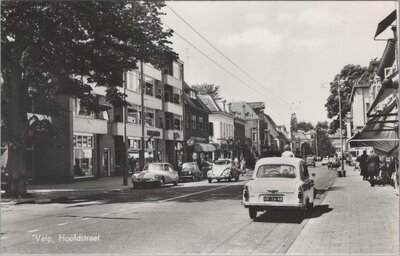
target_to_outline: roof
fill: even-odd
[[[378,24],[377,29],[375,34],[374,39],[380,34],[396,20],[396,16],[397,16],[396,10],[395,10],[391,13],[380,22]]]
[[[193,99],[191,98],[184,92],[183,95],[184,104],[188,105],[189,107],[194,108],[201,111],[206,111],[204,112],[210,113],[210,112],[207,106],[200,100],[199,99],[197,93],[196,94],[196,99]],[[184,81],[183,86],[184,91],[190,91],[196,92],[185,82]]]
[[[222,112],[222,110],[218,105],[212,98],[210,95],[198,95],[198,97],[204,104],[209,110],[209,111],[214,112]]]
[[[297,167],[297,166],[304,160],[300,158],[286,157],[266,157],[258,160],[256,165],[258,166],[268,164],[287,164],[292,165]]]

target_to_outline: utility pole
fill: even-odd
[[[141,59],[140,64],[140,78],[141,98],[141,148],[139,152],[139,162],[140,170],[141,172],[144,168],[144,156],[145,148],[144,133],[145,123],[144,96],[144,89],[145,91],[144,80],[143,62]]]
[[[124,105],[123,108],[123,137],[124,151],[125,159],[124,157],[123,174],[123,184],[124,186],[128,185],[127,176],[128,170],[127,172],[128,166],[128,145],[126,128],[127,118],[127,114],[126,105]],[[123,84],[124,102],[126,102],[126,94],[127,78],[128,74],[126,73],[124,77],[125,77]]]
[[[316,151],[317,161],[318,159],[318,129],[316,129]]]
[[[339,80],[338,87],[339,105],[339,115],[340,133],[340,137],[341,155],[341,176],[345,177],[344,176],[346,175],[344,169],[344,164],[343,147],[342,129],[342,125],[341,102],[340,88],[342,84],[341,80],[340,82]]]
[[[396,51],[395,52],[395,57],[397,65],[397,70],[399,70],[400,66],[399,56],[400,48],[400,42],[399,38],[400,34],[399,32],[400,24],[400,5],[399,1],[396,1],[396,16],[397,14],[396,23],[396,35],[395,39],[397,44],[397,47],[395,47]],[[399,109],[400,103],[400,88],[398,88],[397,95],[398,123],[398,133],[397,135],[399,139],[400,133],[400,113]],[[400,154],[399,145],[398,148],[398,159],[400,159]],[[397,171],[399,167],[398,161],[397,164]]]

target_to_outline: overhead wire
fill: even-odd
[[[208,59],[223,70],[229,74],[237,80],[248,87],[256,92],[256,93],[261,94],[275,102],[282,105],[286,105],[283,103],[278,101],[273,98],[270,97],[259,91],[235,75],[227,69],[217,62],[210,57],[205,53],[199,49],[199,48],[194,45],[188,40],[178,33],[164,22],[163,24],[168,28],[174,31],[174,34],[178,36],[183,40],[190,45],[205,57]]]
[[[168,5],[165,6],[172,11],[176,16],[190,28],[200,37],[209,45],[220,54],[233,65],[239,70],[252,80],[263,89],[270,93],[279,98],[280,97],[271,90],[267,88],[246,71],[238,65],[227,56],[220,50],[216,47],[207,39],[191,25],[180,15]],[[289,103],[282,99],[285,103],[289,104],[291,103]]]

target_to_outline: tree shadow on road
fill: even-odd
[[[328,205],[317,205],[311,210],[304,212],[301,210],[274,210],[265,212],[260,215],[256,218],[255,222],[276,223],[295,223],[300,224],[303,220],[308,219],[317,218],[333,210]]]

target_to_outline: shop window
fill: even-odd
[[[147,140],[146,143],[146,150],[154,150],[155,146],[153,145],[155,144],[154,139],[150,139],[152,140]]]
[[[191,127],[194,131],[195,130],[197,125],[196,122],[196,115],[191,115]]]
[[[87,135],[73,135],[74,155],[74,176],[93,176],[93,167],[92,169],[93,161],[93,136]]]
[[[141,139],[128,139],[128,142],[129,148],[137,150],[140,150],[141,148]]]
[[[199,130],[204,130],[204,118],[199,116],[198,121]]]

